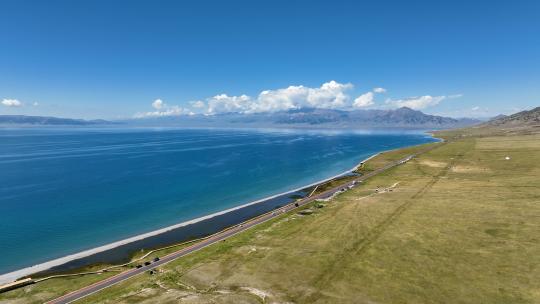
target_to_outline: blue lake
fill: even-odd
[[[0,253],[0,274],[43,262],[226,209],[289,190],[338,174],[355,166],[360,161],[379,151],[436,141],[422,132],[358,132],[290,130],[224,130],[202,129],[33,129],[0,129]]]

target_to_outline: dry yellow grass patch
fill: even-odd
[[[540,149],[540,134],[535,135],[515,136],[508,136],[504,138],[498,137],[489,137],[477,139],[476,148],[486,150],[519,150]]]
[[[488,173],[492,172],[491,169],[482,167],[474,166],[469,166],[457,165],[451,167],[451,171],[457,173]]]
[[[448,164],[445,162],[434,161],[432,160],[423,159],[418,162],[422,165],[424,165],[429,167],[438,168],[442,168],[446,166]]]

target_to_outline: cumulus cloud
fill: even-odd
[[[3,99],[1,103],[5,106],[8,107],[18,107],[22,106],[22,102],[16,99]]]
[[[206,106],[205,102],[204,102],[200,100],[196,100],[198,101],[191,101],[190,103],[191,107],[192,107],[196,109],[198,109],[205,108]]]
[[[38,102],[34,102],[33,101],[32,106],[36,107],[40,105],[39,104]]]
[[[195,114],[188,109],[184,108],[174,105],[175,106],[170,106],[165,103],[161,99],[157,99],[152,103],[152,107],[157,111],[153,111],[141,113],[137,113],[133,116],[136,118],[155,117],[171,116],[190,115]]]
[[[412,109],[418,110],[437,105],[443,100],[449,98],[446,96],[436,96],[424,95],[426,96],[413,97],[395,100],[389,99],[385,103],[397,107],[408,107]]]
[[[188,109],[177,106],[172,106],[159,111],[156,111],[140,113],[135,114],[135,118],[156,117],[171,116],[190,115],[194,114]]]
[[[205,102],[201,100],[194,100],[196,101],[192,101],[188,102],[189,106],[187,107],[191,109],[192,114],[208,114],[207,112],[208,108],[206,102]]]
[[[350,83],[340,83],[333,80],[322,84],[320,87],[309,87],[301,85],[294,85],[282,88],[261,91],[257,96],[253,97],[244,94],[240,95],[229,95],[224,93],[202,100],[190,101],[186,108],[178,106],[169,106],[160,99],[156,99],[151,105],[156,111],[135,114],[138,117],[184,115],[200,114],[211,115],[223,113],[258,113],[284,111],[293,109],[310,108],[351,110],[361,108],[375,106],[375,98],[377,94],[387,93],[386,88],[376,87],[370,91],[360,95],[353,100],[348,93],[354,86]],[[421,109],[436,105],[445,99],[462,97],[459,95],[433,96],[428,95],[395,100],[387,99],[385,105],[393,107],[409,107],[415,109]]]
[[[312,108],[321,108],[336,109],[346,107],[350,97],[345,92],[353,87],[351,83],[342,84],[335,81],[331,81],[321,85],[319,88],[313,88],[302,86],[292,86],[282,89],[262,91],[248,112],[270,112],[284,110],[295,109],[307,107]]]
[[[309,92],[310,88],[302,86],[288,86],[290,87],[274,90],[266,90],[261,92],[249,111],[247,112],[269,112],[299,108],[303,106],[308,106],[307,99],[310,93]]]
[[[370,106],[374,105],[374,100],[375,94],[385,93],[386,89],[380,87],[376,87],[370,92],[365,93],[357,97],[354,101],[352,105],[355,108],[361,108]]]
[[[156,109],[157,110],[159,110],[163,108],[164,104],[162,100],[161,99],[157,99],[152,103],[152,107]]]
[[[208,113],[212,114],[230,112],[251,113],[268,112],[272,112],[309,107],[310,108],[316,108],[339,109],[348,107],[350,98],[346,93],[346,91],[353,88],[353,85],[349,83],[342,84],[335,81],[330,81],[317,88],[312,88],[304,86],[290,86],[286,88],[262,91],[256,98],[252,98],[246,95],[236,96],[229,96],[225,94],[221,94],[208,99]]]
[[[359,96],[354,100],[353,105],[356,108],[360,108],[370,106],[374,104],[374,93],[372,92],[368,92]]]
[[[319,88],[308,88],[308,94],[306,99],[310,106],[314,107],[323,108],[333,108],[331,109],[342,108],[348,106],[349,96],[345,94],[346,91],[352,89],[353,85],[350,83],[342,84],[335,81],[332,81],[325,83]]]
[[[233,112],[246,112],[251,108],[253,103],[250,97],[246,95],[236,96],[229,96],[226,94],[220,94],[215,96],[208,99],[208,108],[207,110],[208,114],[226,113]]]
[[[480,110],[480,107],[479,106],[475,106],[471,108],[472,111],[476,111]]]

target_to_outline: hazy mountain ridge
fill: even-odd
[[[75,119],[54,117],[38,116],[14,115],[0,115],[0,125],[69,125],[73,126],[92,125],[98,125],[117,124],[114,122],[108,121],[100,119],[94,120]]]
[[[381,126],[394,125],[405,126],[410,125],[414,126],[427,125],[450,125],[459,124],[461,120],[445,117],[432,115],[428,115],[418,111],[403,107],[395,110],[362,110],[350,111],[328,110],[314,109],[316,110],[296,110],[278,114],[278,118],[274,121],[279,124],[308,124],[313,125],[333,123],[347,125],[374,125]]]
[[[267,127],[318,128],[390,128],[394,127],[413,128],[448,128],[472,125],[481,122],[478,120],[465,118],[459,119],[426,114],[406,107],[393,110],[361,110],[349,111],[326,109],[308,108],[269,113],[256,113],[252,114],[228,113],[206,116],[200,115],[169,117],[149,118],[128,121],[128,123],[143,124],[158,124],[188,126],[208,126],[217,127],[221,126],[234,127]]]
[[[348,111],[328,109],[308,108],[269,113],[255,113],[251,114],[235,113],[227,113],[212,115],[189,115],[154,117],[131,119],[121,121],[89,120],[35,116],[13,115],[0,115],[0,125],[63,125],[80,126],[120,124],[131,126],[197,127],[276,127],[299,128],[392,128],[396,127],[405,128],[446,128],[461,127],[475,124],[481,121],[466,118],[460,119],[426,114],[420,111],[403,107],[395,110],[362,110]]]

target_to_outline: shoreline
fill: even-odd
[[[10,272],[0,274],[0,284],[8,283],[24,277],[28,277],[33,274],[42,273],[57,269],[64,265],[109,252],[127,245],[139,243],[144,240],[150,240],[156,237],[164,236],[169,233],[174,233],[178,228],[197,226],[193,224],[201,224],[212,219],[218,219],[222,216],[234,213],[236,211],[247,211],[248,207],[253,206],[262,205],[276,199],[284,198],[288,195],[293,195],[315,186],[320,185],[352,173],[356,170],[363,164],[373,158],[381,154],[393,151],[416,146],[439,142],[444,142],[444,139],[435,137],[434,131],[428,132],[423,132],[435,141],[379,151],[360,161],[353,167],[336,175],[308,184],[244,204],[196,218],[130,237],[117,241],[71,254],[34,265],[26,267]],[[78,265],[78,268],[85,267],[91,263]],[[227,227],[223,227],[211,233],[217,232]],[[236,222],[229,226],[233,226],[241,222]]]
[[[378,152],[359,162],[352,168],[336,175],[322,180],[290,190],[234,207],[203,216],[155,230],[137,235],[124,239],[100,246],[85,250],[58,258],[42,263],[27,267],[0,275],[0,284],[8,283],[16,280],[22,277],[49,270],[76,260],[82,259],[90,256],[110,250],[132,243],[173,231],[173,230],[191,225],[239,210],[284,196],[292,194],[308,188],[323,184],[327,182],[341,177],[351,173],[358,169],[360,165],[380,154],[391,150]]]

